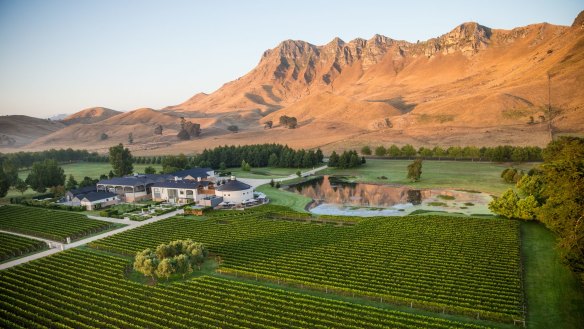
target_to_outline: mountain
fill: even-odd
[[[21,115],[9,115],[7,116],[0,116],[0,149],[20,147],[30,143],[31,142],[36,139],[50,134],[63,128],[64,124],[57,121],[53,121],[46,119],[42,119]]]
[[[571,26],[559,26],[543,23],[508,30],[494,29],[472,22],[461,24],[448,33],[429,40],[413,43],[376,35],[368,40],[358,39],[346,42],[338,38],[320,46],[297,40],[286,40],[273,49],[264,52],[257,66],[246,75],[223,86],[212,94],[198,94],[181,104],[166,108],[171,111],[210,116],[221,116],[227,113],[259,113],[266,117],[256,122],[243,122],[251,128],[269,120],[276,122],[281,115],[297,115],[307,126],[316,123],[344,124],[349,123],[357,127],[370,129],[370,134],[359,133],[361,140],[411,142],[418,145],[439,143],[442,139],[446,143],[461,144],[474,143],[481,145],[494,143],[535,144],[543,145],[549,141],[547,126],[548,83],[551,82],[551,96],[554,133],[582,133],[584,129],[584,91],[581,87],[584,76],[584,32],[581,13]],[[369,111],[364,104],[387,105],[384,110]]]
[[[62,119],[62,122],[68,125],[77,124],[75,123],[89,124],[99,122],[119,114],[123,112],[121,112],[106,108],[102,107],[94,107],[92,108],[85,109],[70,115]]]
[[[324,45],[315,45],[301,40],[287,40],[263,53],[256,67],[244,76],[227,83],[211,94],[199,93],[182,103],[161,110],[141,109],[126,113],[100,108],[84,110],[64,120],[69,126],[35,141],[29,148],[34,149],[70,145],[101,150],[115,142],[127,142],[127,135],[132,132],[135,142],[132,148],[139,154],[191,153],[219,145],[270,142],[283,143],[295,147],[322,147],[325,152],[369,145],[410,143],[416,146],[453,145],[546,145],[550,139],[550,125],[554,134],[584,134],[584,44],[584,13],[580,13],[571,26],[560,26],[542,23],[506,30],[490,28],[474,22],[463,23],[443,35],[425,41],[411,42],[375,35],[367,40],[358,38],[347,42],[337,38]],[[200,124],[204,132],[198,139],[182,142],[176,138],[181,117]],[[282,115],[297,117],[298,129],[286,129],[278,124]],[[164,135],[153,135],[152,130],[159,124],[164,127]],[[236,124],[240,131],[234,134],[226,128]],[[272,129],[263,128],[267,120],[275,123]],[[110,137],[106,140],[98,139],[103,132]]]

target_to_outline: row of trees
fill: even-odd
[[[241,166],[243,160],[252,167],[267,167],[265,166],[293,168],[310,167],[322,163],[324,155],[320,149],[315,150],[295,150],[280,144],[254,144],[256,145],[232,146],[222,146],[211,149],[206,149],[199,155],[194,157],[190,165],[201,167],[210,167],[215,169],[224,168],[232,168]]]
[[[367,162],[364,157],[359,157],[355,150],[351,150],[349,151],[345,151],[339,156],[334,150],[331,154],[329,158],[328,165],[330,167],[336,167],[341,169],[352,168],[357,167]]]
[[[187,274],[193,272],[193,267],[196,266],[200,269],[201,264],[203,263],[208,254],[207,248],[202,244],[189,239],[185,240],[179,240],[173,241],[168,244],[162,244],[157,247],[156,250],[148,249],[137,253],[133,266],[135,270],[143,274],[152,278],[164,278],[168,279],[174,273],[180,274],[184,277]]]
[[[95,152],[89,152],[86,150],[74,150],[70,148],[66,149],[51,149],[46,151],[36,152],[21,152],[5,154],[0,153],[0,165],[8,161],[18,168],[32,168],[33,163],[51,159],[55,160],[60,163],[80,161],[87,161],[94,162],[98,158],[103,157]]]
[[[571,268],[584,282],[584,139],[573,137],[563,137],[550,143],[543,151],[543,164],[523,175],[516,185],[518,193],[510,189],[489,204],[489,208],[496,213],[509,218],[515,218],[528,220],[535,219],[541,222],[558,236],[558,246],[564,260]]]
[[[418,156],[425,158],[442,159],[462,159],[499,162],[513,162],[542,161],[542,148],[535,146],[536,147],[529,146],[525,147],[508,145],[492,147],[482,147],[468,146],[464,147],[456,146],[445,148],[438,146],[431,148],[421,147],[417,149],[410,144],[406,144],[400,148],[396,145],[392,145],[388,147],[383,146],[379,146],[372,150],[370,146],[364,146],[361,150],[361,154],[366,155],[373,155],[382,157],[405,158],[410,158]]]

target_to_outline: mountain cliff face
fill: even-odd
[[[575,21],[572,27],[551,25],[544,23],[508,30],[492,29],[473,22],[461,24],[448,33],[426,41],[413,43],[376,35],[369,40],[357,39],[347,42],[336,38],[322,47],[298,40],[286,40],[274,48],[264,52],[257,67],[244,76],[226,84],[211,95],[199,94],[184,103],[167,108],[172,111],[204,113],[211,115],[257,111],[271,118],[286,114],[286,109],[303,98],[327,93],[347,97],[347,112],[356,101],[383,101],[392,106],[405,102],[411,104],[406,112],[402,107],[400,115],[410,114],[395,121],[410,126],[457,121],[476,126],[477,112],[488,112],[481,124],[505,124],[522,123],[530,117],[543,115],[542,109],[547,103],[548,72],[554,75],[552,79],[557,88],[555,104],[567,114],[576,110],[580,113],[584,95],[573,82],[582,77],[584,63],[577,54],[583,48],[582,13]],[[312,110],[318,114],[322,104],[322,97]],[[361,120],[357,110],[354,120]],[[335,120],[319,116],[319,120]]]
[[[571,26],[557,26],[544,23],[504,30],[486,27],[474,22],[463,23],[447,33],[425,41],[411,42],[375,35],[367,40],[358,38],[347,42],[337,38],[324,45],[315,45],[299,40],[287,40],[263,53],[256,67],[244,76],[227,83],[211,94],[198,93],[183,103],[165,108],[162,112],[171,116],[158,117],[153,110],[136,111],[130,115],[119,114],[96,123],[100,127],[93,130],[71,126],[60,137],[58,132],[42,138],[35,146],[68,142],[72,139],[92,141],[103,132],[123,142],[133,119],[141,127],[134,135],[143,137],[143,141],[159,142],[149,136],[153,125],[160,123],[169,127],[165,141],[171,144],[177,117],[183,116],[201,125],[204,134],[199,139],[176,146],[177,150],[188,153],[216,145],[254,143],[266,141],[285,143],[294,147],[322,147],[327,150],[359,147],[364,144],[409,143],[419,146],[444,145],[545,145],[550,139],[548,121],[552,121],[552,133],[584,133],[584,60],[584,13],[580,13]],[[298,118],[299,128],[290,130],[278,126],[279,118],[284,115]],[[238,125],[239,133],[233,134],[226,129],[231,125]],[[274,123],[274,129],[263,129],[267,120]]]

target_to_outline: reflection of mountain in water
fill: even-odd
[[[296,185],[290,188],[290,190],[298,193],[313,199],[318,203],[346,204],[348,205],[378,207],[390,207],[399,204],[411,203],[416,204],[420,204],[422,200],[422,195],[421,191],[405,187],[397,187],[382,185],[337,182],[336,179],[332,184],[328,176],[305,183]]]

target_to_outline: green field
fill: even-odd
[[[13,258],[22,256],[27,254],[45,249],[48,247],[45,242],[24,237],[18,236],[11,234],[0,232],[0,262],[4,262]]]
[[[477,324],[468,324],[445,319],[383,309],[317,297],[230,280],[205,276],[175,284],[148,286],[128,280],[125,276],[125,270],[129,263],[126,258],[104,255],[81,250],[71,250],[21,266],[0,272],[0,326],[14,328],[58,327],[63,328],[270,328],[467,328],[488,328]]]
[[[260,168],[252,168],[251,171],[244,171],[239,168],[228,168],[227,170],[237,177],[244,178],[269,179],[276,178],[283,178],[296,173],[299,169],[295,168],[283,168],[265,167]],[[306,169],[300,169],[301,171]]]
[[[265,279],[320,290],[334,291],[341,294],[351,294],[398,304],[406,304],[418,308],[436,310],[508,322],[522,317],[523,296],[519,271],[519,227],[517,222],[495,219],[483,219],[437,216],[369,219],[351,227],[300,223],[269,219],[260,210],[245,213],[237,212],[230,216],[223,216],[202,221],[177,217],[148,225],[91,243],[94,248],[130,255],[168,241],[189,238],[206,243],[211,251],[221,255],[224,260],[221,272]]]
[[[525,281],[527,294],[528,308],[528,323],[531,328],[584,328],[584,292],[582,286],[568,268],[563,265],[555,247],[555,237],[543,224],[535,222],[523,222],[521,226],[523,241],[522,247],[524,256],[524,262],[526,277]]]
[[[112,223],[86,218],[88,217],[77,213],[61,211],[49,210],[38,208],[7,205],[0,207],[0,229],[43,238],[51,240],[64,242],[67,237],[75,240],[94,233],[109,229],[112,225]]]
[[[416,183],[411,183],[407,178],[407,165],[413,162],[409,160],[394,160],[368,159],[366,164],[358,168],[346,169],[338,169],[332,168],[319,172],[319,174],[342,175],[352,176],[352,180],[360,182],[369,182],[399,184],[427,188],[443,188],[476,190],[497,195],[501,194],[514,185],[504,183],[500,177],[502,171],[512,164],[504,164],[481,162],[443,161],[423,161],[421,181]],[[526,163],[512,166],[519,169],[528,170],[537,164]],[[382,175],[389,179],[379,179]]]
[[[306,212],[305,207],[309,203],[313,200],[300,194],[290,192],[272,187],[268,184],[266,184],[255,188],[256,191],[265,193],[270,199],[270,204],[277,205],[285,206],[299,212]]]

